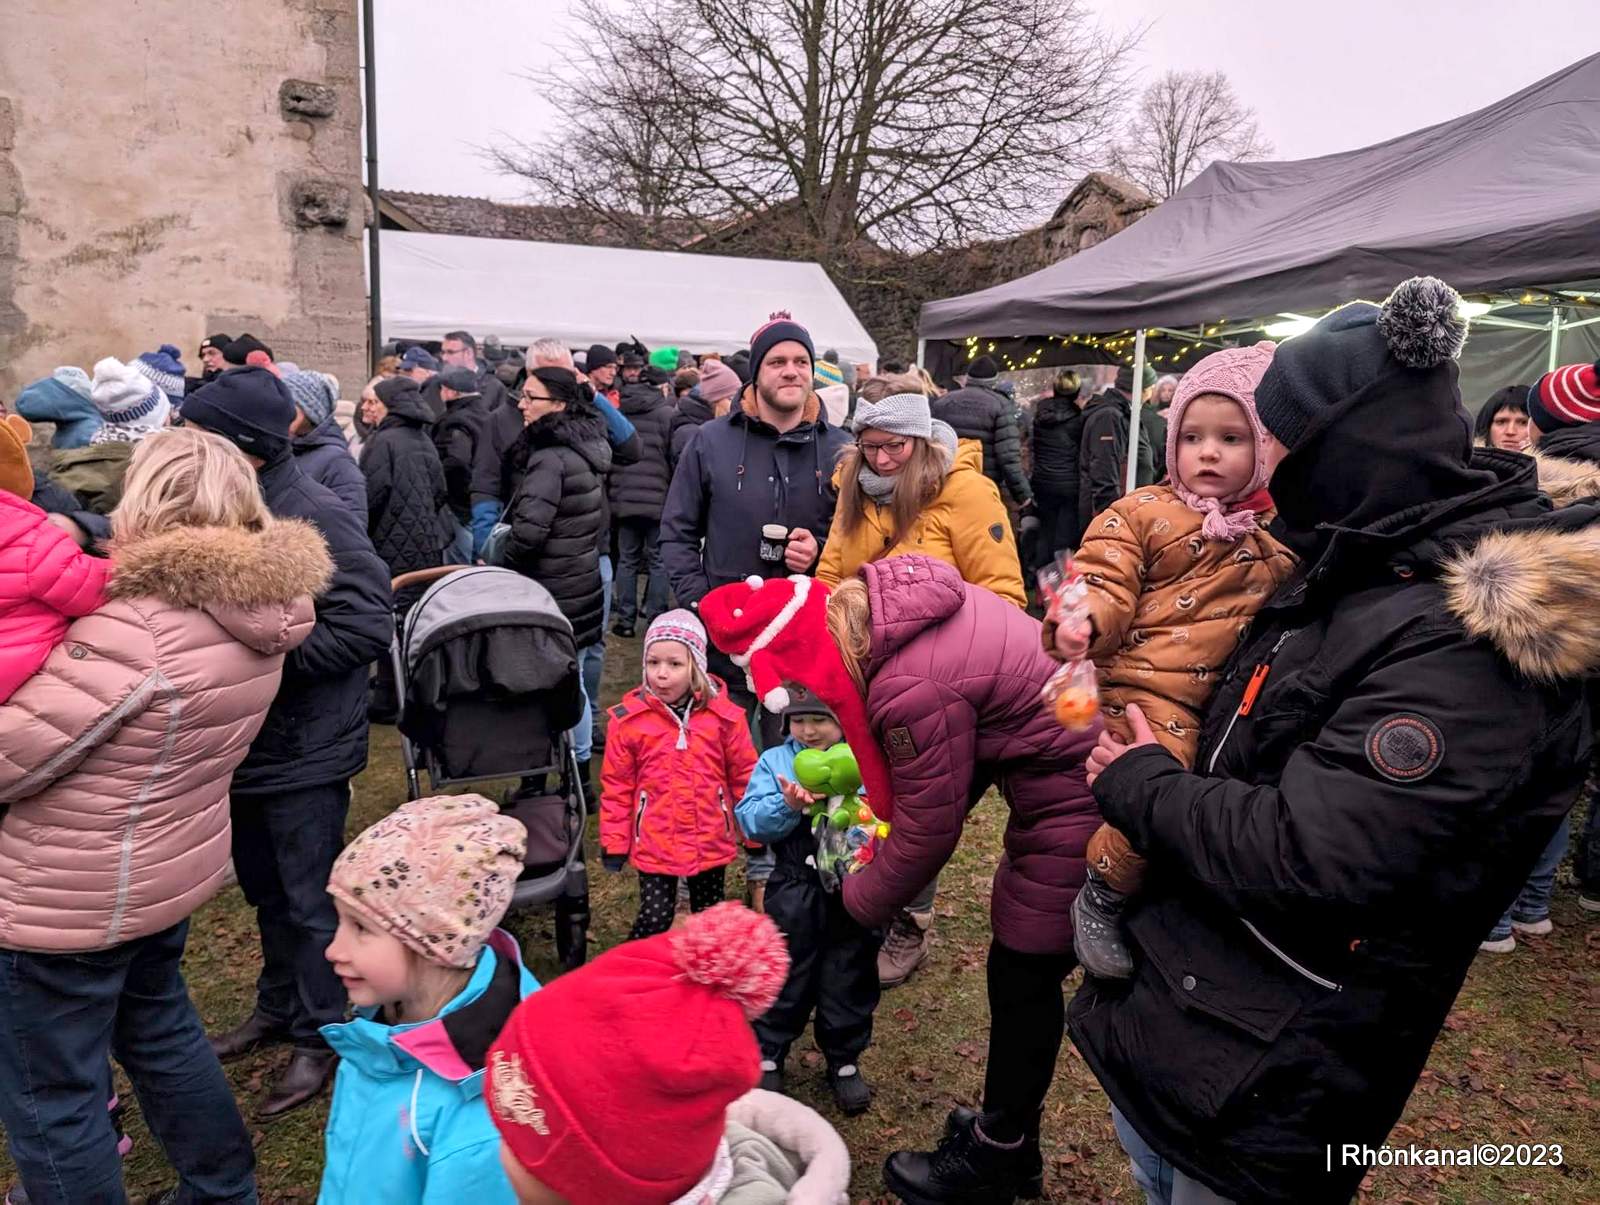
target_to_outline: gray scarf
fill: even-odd
[[[874,472],[863,458],[858,473],[858,483],[863,491],[882,507],[888,505],[892,501],[897,476],[884,476]],[[947,468],[953,462],[959,440],[954,429],[936,418],[932,423],[932,441],[945,452]]]

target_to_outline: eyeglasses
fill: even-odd
[[[548,395],[537,395],[524,391],[521,395],[522,399],[531,402],[539,401],[550,402],[554,402],[558,400]]]
[[[901,438],[877,442],[857,441],[857,447],[862,455],[869,458],[875,458],[883,453],[892,457],[896,457],[902,454],[909,445],[909,439]]]

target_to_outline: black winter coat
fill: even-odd
[[[516,393],[508,390],[506,386],[490,368],[480,363],[477,370],[478,387],[484,410],[491,413],[506,404],[515,412],[517,399]],[[422,384],[421,393],[432,420],[436,421],[444,415],[448,408],[441,395],[443,383],[441,374],[432,377]]]
[[[692,390],[677,401],[670,428],[670,466],[675,471],[690,440],[702,425],[714,419],[716,415],[713,406]]]
[[[1144,440],[1148,444],[1152,469],[1150,482],[1144,484],[1159,483],[1166,479],[1168,472],[1166,453],[1168,426],[1165,412],[1157,410],[1151,402],[1141,405],[1140,419]]]
[[[1541,434],[1535,449],[1540,455],[1557,456],[1568,459],[1600,463],[1600,420],[1573,427],[1560,429],[1549,434]]]
[[[478,445],[470,487],[471,502],[504,502],[504,496],[497,492],[502,488],[506,453],[522,434],[524,422],[516,400],[493,376],[479,380],[483,390],[480,404],[484,415],[483,437]],[[489,383],[492,379],[494,390],[492,394]]]
[[[301,469],[308,477],[329,489],[355,513],[364,526],[367,521],[367,487],[365,477],[350,450],[350,445],[336,419],[331,416],[306,433],[291,440],[291,447]]]
[[[1051,395],[1036,402],[1032,431],[1032,485],[1034,490],[1072,499],[1075,506],[1079,488],[1079,462],[1084,414],[1075,397]]]
[[[740,404],[727,415],[702,425],[688,443],[674,473],[662,519],[659,545],[663,562],[680,605],[693,607],[710,589],[754,575],[768,578],[789,573],[781,563],[775,566],[759,559],[760,531],[767,523],[811,530],[822,550],[838,498],[831,482],[835,465],[850,437],[828,425],[815,396],[808,401],[809,420],[783,434]]]
[[[619,409],[634,425],[639,445],[639,457],[631,464],[615,463],[611,470],[608,491],[612,516],[619,520],[640,519],[659,521],[671,478],[669,459],[670,430],[677,410],[674,403],[653,386],[636,383],[624,386]]]
[[[1032,490],[1024,474],[1021,452],[1021,442],[1014,404],[998,392],[977,386],[968,386],[932,400],[930,406],[933,417],[950,425],[960,438],[978,440],[983,447],[985,473],[1018,506],[1032,500]]]
[[[1115,388],[1109,388],[1084,406],[1081,436],[1079,494],[1079,524],[1086,531],[1091,520],[1126,493],[1125,485],[1131,400]],[[1140,440],[1137,455],[1135,485],[1148,485],[1154,481],[1151,447],[1147,437]]]
[[[388,401],[388,413],[364,444],[361,465],[366,481],[368,505],[368,530],[376,550],[388,567],[391,577],[440,566],[454,531],[448,520],[448,497],[440,457],[434,445],[426,406],[417,390],[408,388]]]
[[[504,565],[545,585],[572,626],[579,650],[596,643],[602,636],[604,594],[599,570],[600,542],[605,528],[603,483],[613,457],[602,416],[589,404],[572,404],[529,425],[507,454],[505,493],[511,500],[504,520],[511,525]]]
[[[368,668],[378,657],[387,655],[394,628],[388,570],[374,550],[363,522],[331,492],[304,474],[292,453],[287,451],[257,471],[266,505],[276,517],[305,519],[315,525],[327,543],[335,572],[329,588],[315,600],[315,625],[306,641],[285,657],[280,689],[243,764],[234,773],[231,792],[235,797],[286,792],[345,780],[362,771],[367,757]]]
[[[1088,980],[1070,1005],[1070,1035],[1114,1103],[1161,1156],[1236,1201],[1342,1201],[1353,1197],[1364,1169],[1327,1164],[1326,1144],[1381,1144],[1401,1112],[1484,936],[1512,900],[1583,784],[1591,744],[1581,679],[1599,663],[1600,507],[1586,501],[1556,512],[1537,492],[1532,461],[1510,453],[1479,452],[1486,484],[1447,500],[1401,509],[1366,528],[1342,528],[1258,615],[1209,705],[1193,774],[1157,746],[1139,747],[1114,763],[1093,787],[1102,811],[1151,862],[1150,882],[1126,920],[1137,969],[1126,984]],[[1248,683],[1266,674],[1247,716]]]
[[[441,462],[451,512],[460,524],[468,526],[471,520],[472,479],[479,445],[484,438],[489,421],[489,413],[481,394],[466,394],[445,405],[444,415],[433,426],[433,441]]]

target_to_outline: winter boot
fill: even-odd
[[[1075,932],[1074,947],[1079,961],[1089,975],[1102,979],[1128,979],[1133,969],[1131,954],[1121,938],[1120,919],[1127,897],[1111,888],[1094,868],[1089,868],[1084,886],[1075,898],[1071,909]]]
[[[958,1119],[954,1112],[947,1123],[946,1135],[933,1152],[898,1151],[890,1155],[884,1166],[884,1184],[907,1205],[1010,1205],[1018,1196],[1031,1198],[1042,1195],[1042,1162],[1036,1141],[1023,1138],[1005,1147],[983,1136],[976,1114]]]
[[[1037,1199],[1043,1196],[1043,1161],[1036,1127],[1024,1140],[1025,1168],[1029,1176],[1018,1189],[1016,1195],[1025,1199]],[[947,1116],[943,1137],[946,1141],[962,1130],[971,1128],[981,1115],[981,1111],[957,1104]]]
[[[918,913],[902,910],[892,919],[877,961],[879,979],[881,988],[892,988],[904,983],[927,958],[931,943],[932,913]]]
[[[858,1116],[866,1112],[870,1106],[872,1091],[855,1063],[846,1063],[836,1066],[829,1066],[827,1077],[836,1105],[845,1116]]]
[[[761,1077],[758,1087],[763,1090],[781,1094],[785,1092],[784,1058],[780,1056],[776,1057],[764,1057],[761,1062]]]

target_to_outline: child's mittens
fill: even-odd
[[[625,854],[603,853],[602,858],[603,868],[609,873],[616,874],[622,872],[628,859]]]

